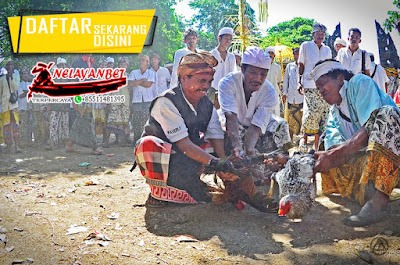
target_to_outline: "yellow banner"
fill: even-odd
[[[21,32],[20,27],[21,17],[9,17],[8,20],[13,48],[14,53],[17,53],[18,43],[19,36],[19,53],[141,53],[154,16],[155,10],[138,10],[136,11],[101,12],[95,13],[79,13],[33,16],[23,16]]]

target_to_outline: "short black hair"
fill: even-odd
[[[350,33],[351,31],[359,33],[359,34],[361,38],[361,31],[357,28],[350,28],[348,34],[350,37]]]
[[[374,56],[375,55],[371,54],[370,55],[371,62],[374,62]]]
[[[191,35],[198,37],[198,34],[195,30],[189,29],[188,30],[187,29],[183,35],[183,38],[185,41],[188,36],[193,36]]]

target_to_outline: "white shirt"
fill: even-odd
[[[187,54],[191,53],[193,51],[191,51],[186,47],[176,51],[174,57],[174,61],[173,68],[171,76],[171,82],[169,88],[174,88],[178,86],[178,80],[177,69],[179,65],[180,59]],[[197,49],[196,52],[198,52]]]
[[[189,136],[187,126],[186,128],[185,122],[178,110],[171,100],[165,97],[159,97],[155,102],[152,109],[150,114],[161,126],[166,136],[171,143],[176,142],[188,136]],[[214,107],[213,109],[212,115],[205,134],[205,140],[210,139],[224,139],[224,133],[219,122],[219,118]],[[184,97],[190,108],[191,108],[195,115],[198,115],[192,104],[188,102],[185,96]]]
[[[133,87],[132,96],[132,103],[148,102],[153,100],[155,97],[154,93],[153,88],[152,86],[147,88],[139,85]],[[143,78],[147,78],[147,81],[155,82],[155,73],[149,69],[148,69],[142,74],[141,70],[140,69],[136,69],[131,72],[128,78],[128,80],[139,80]]]
[[[171,80],[171,75],[168,69],[160,66],[158,70],[156,72],[153,68],[149,69],[154,72],[155,78],[155,83],[153,84],[153,88],[155,95],[156,96],[160,95],[163,92],[168,89],[168,82],[172,81]]]
[[[332,54],[331,49],[327,46],[323,44],[319,49],[317,45],[314,41],[306,41],[301,44],[299,52],[299,57],[298,62],[304,64],[304,70],[302,80],[302,84],[304,88],[316,88],[315,82],[310,75],[310,73],[314,67],[316,63],[322,60],[328,59],[332,59]]]
[[[19,86],[18,93],[18,108],[19,110],[23,110],[27,111],[28,109],[27,94],[24,98],[20,98],[20,95],[24,93],[24,90],[27,90],[29,93],[29,89],[28,88],[31,84],[31,82],[26,82],[22,81]]]
[[[280,91],[279,84],[280,83],[283,81],[282,78],[282,71],[281,66],[274,62],[273,62],[268,72],[267,79],[272,85],[279,96]],[[280,104],[277,104],[275,107],[275,114],[279,116],[280,116]]]
[[[371,62],[371,67],[370,71],[371,77],[374,72],[375,68],[375,65],[377,66],[376,69],[375,75],[372,77],[373,79],[377,84],[379,88],[385,92],[386,92],[386,90],[385,83],[389,83],[390,80],[389,79],[384,68],[380,65],[375,64],[375,63],[376,62]]]
[[[234,72],[236,73],[231,73],[221,80],[219,84],[219,90],[218,97],[221,108],[223,114],[230,112],[237,114],[239,123],[243,126],[249,126],[252,124],[260,128],[263,134],[266,132],[267,127],[274,112],[275,107],[278,103],[279,99],[278,95],[270,82],[267,80],[263,83],[257,91],[253,92],[247,105],[246,102],[243,84],[243,76],[242,72]]]
[[[301,95],[298,91],[298,65],[294,62],[290,63],[286,66],[284,81],[283,80],[282,94],[287,96],[288,103],[293,104],[299,104],[303,103],[304,99],[304,95]]]
[[[343,85],[339,92],[341,96],[342,100],[339,106],[335,104],[334,103],[333,108],[337,108],[339,114],[339,112],[339,110],[346,116],[350,119],[350,114],[349,107],[348,107],[345,95],[346,87],[347,86]],[[348,140],[355,132],[353,125],[351,124],[353,123],[346,121],[340,114],[338,116],[340,121],[342,125],[343,131]]]
[[[341,49],[340,49],[336,58],[339,62],[341,62],[345,69],[350,71],[354,74],[362,73],[362,51],[359,47],[353,54],[350,50],[349,47],[345,47]],[[365,53],[365,69],[367,70],[371,69],[371,60],[366,51]]]
[[[211,85],[214,89],[218,90],[218,85],[221,79],[231,72],[234,72],[236,69],[236,61],[235,57],[232,53],[228,52],[226,57],[224,61],[221,56],[219,51],[215,47],[210,53],[217,59],[218,63],[219,64],[215,67],[215,71],[214,78]]]

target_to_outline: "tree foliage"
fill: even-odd
[[[396,28],[400,35],[400,12],[398,11],[388,11],[389,19],[388,17],[384,23],[384,27],[389,31],[393,30],[392,29],[392,28]],[[394,0],[392,4],[398,8],[396,9],[400,9],[400,0]]]
[[[235,21],[227,20],[227,16],[237,16],[239,11],[239,6],[235,2],[235,0],[228,0],[224,1],[216,0],[192,0],[189,4],[190,7],[196,11],[196,12],[188,23],[192,27],[198,29],[200,36],[206,39],[200,39],[199,48],[206,50],[210,50],[214,48],[219,44],[217,39],[219,30],[223,27],[231,27],[235,29],[237,25]],[[255,12],[247,2],[245,7],[247,16],[250,17],[251,22],[255,24]]]
[[[276,45],[279,42],[284,45],[291,47],[299,47],[303,41],[310,41],[312,34],[312,25],[316,23],[315,19],[311,19],[296,17],[291,20],[280,23],[272,27],[267,30],[267,36],[262,39],[261,46],[263,48]]]
[[[153,45],[149,47],[144,47],[143,53],[157,52],[161,57],[162,62],[172,61],[173,57],[175,51],[182,46],[182,34],[184,30],[184,26],[180,19],[176,14],[172,6],[176,4],[176,0],[145,0],[132,2],[128,0],[112,0],[108,1],[96,0],[88,0],[84,1],[78,0],[53,0],[49,1],[37,0],[8,0],[0,3],[1,16],[0,21],[0,51],[2,57],[8,57],[12,55],[17,62],[17,67],[21,67],[22,65],[26,65],[30,67],[39,60],[47,61],[56,59],[60,54],[45,54],[13,55],[7,21],[7,17],[19,15],[20,9],[31,10],[44,10],[74,12],[96,12],[117,11],[150,9],[156,9],[155,15],[158,16],[158,20]],[[138,68],[138,62],[137,55],[127,54],[96,54],[95,58],[102,56],[111,56],[117,59],[121,55],[129,57],[132,63],[131,68]],[[61,56],[66,57],[70,64],[77,55],[61,54]],[[50,13],[26,11],[25,15],[31,15],[48,14]]]

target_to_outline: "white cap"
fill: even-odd
[[[106,60],[107,63],[114,63],[114,58],[110,57],[107,57]]]
[[[265,52],[269,53],[267,52],[273,52],[275,55],[275,48],[271,46],[268,46],[265,50]]]
[[[253,46],[249,46],[246,50],[243,55],[242,64],[246,64],[265,69],[270,69],[271,63],[271,58],[266,54],[264,52],[261,48]]]
[[[62,63],[67,64],[67,63],[66,59],[62,58],[63,57],[58,57],[56,64],[58,65],[58,64]]]
[[[228,34],[233,36],[234,34],[233,28],[229,27],[224,27],[219,31],[218,36],[219,36],[223,35]]]
[[[338,37],[338,39],[337,37],[334,43],[334,47],[335,46],[338,44],[340,44],[344,46],[345,48],[347,45],[347,44],[345,40]]]

